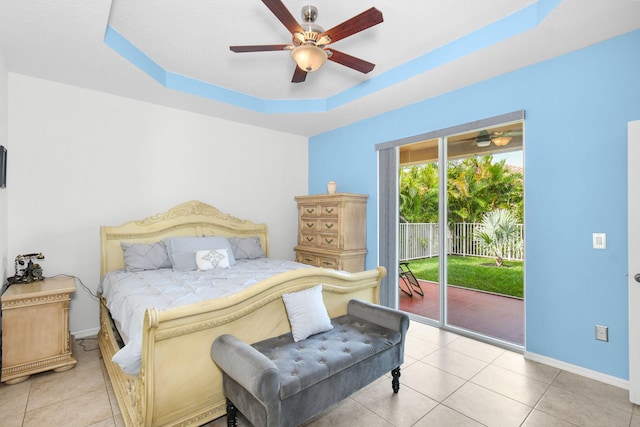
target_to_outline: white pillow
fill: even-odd
[[[230,268],[230,263],[227,249],[209,249],[207,250],[200,250],[195,252],[195,259],[198,270],[203,271],[212,269],[217,268]]]
[[[294,340],[296,342],[303,340],[311,335],[331,330],[333,326],[330,319],[322,298],[322,284],[302,291],[282,295],[291,327]]]

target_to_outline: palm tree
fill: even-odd
[[[505,209],[497,209],[484,215],[480,227],[475,230],[474,234],[474,238],[477,244],[482,248],[486,250],[492,255],[496,257],[496,265],[499,267],[503,266],[503,259],[506,252],[510,249],[515,249],[520,246],[522,242],[519,236],[517,219],[511,212]]]

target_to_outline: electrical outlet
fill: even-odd
[[[608,342],[608,328],[607,326],[595,325],[595,336],[596,340],[598,340]]]

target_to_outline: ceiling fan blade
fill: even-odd
[[[304,82],[308,73],[296,65],[294,73],[292,79],[292,83],[299,83]]]
[[[230,50],[237,53],[250,52],[271,51],[286,50],[291,45],[287,44],[275,44],[273,45],[253,45],[233,46],[229,46]]]
[[[366,61],[342,52],[338,51],[334,49],[325,49],[332,53],[328,59],[332,61],[348,67],[366,74],[373,70],[375,66],[375,64]]]
[[[318,41],[322,36],[326,35],[330,37],[332,43],[347,37],[383,22],[383,16],[381,12],[374,7],[372,7],[364,12],[322,33],[318,37]]]
[[[263,2],[271,11],[282,23],[292,34],[297,31],[300,32],[304,32],[301,26],[286,7],[280,0],[262,0]]]

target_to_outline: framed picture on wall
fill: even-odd
[[[0,188],[5,188],[6,186],[7,168],[7,150],[4,146],[0,145]]]

